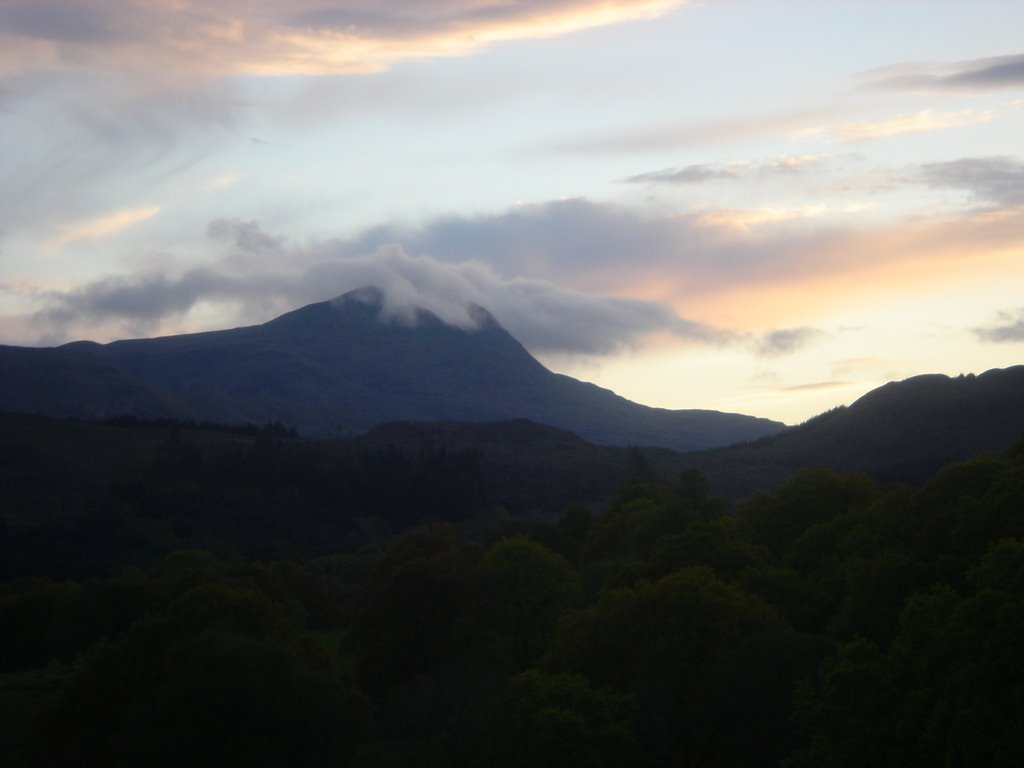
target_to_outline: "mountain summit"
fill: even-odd
[[[47,415],[102,418],[126,413],[143,417],[169,417],[234,423],[280,421],[308,434],[354,434],[389,421],[449,420],[478,421],[524,418],[566,429],[596,443],[662,446],[682,450],[699,449],[755,439],[782,430],[782,423],[747,416],[700,410],[667,410],[638,405],[605,389],[548,371],[483,308],[468,306],[469,329],[451,325],[426,309],[390,313],[382,291],[369,287],[293,311],[260,325],[219,331],[108,343],[76,342],[48,350],[0,346],[0,410],[35,412]]]

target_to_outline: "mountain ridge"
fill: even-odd
[[[418,308],[408,317],[384,317],[384,295],[378,289],[364,288],[324,302],[307,305],[259,325],[148,339],[119,340],[105,344],[78,342],[29,353],[18,347],[0,347],[0,409],[99,419],[125,413],[142,417],[168,417],[236,423],[277,421],[294,426],[305,434],[336,435],[359,434],[387,421],[487,421],[524,418],[568,430],[595,443],[653,445],[682,450],[694,450],[752,440],[781,430],[785,425],[767,419],[703,410],[666,410],[637,404],[598,386],[547,370],[482,307],[467,306],[467,317],[476,323],[472,330],[451,325],[429,310]]]
[[[1001,453],[1024,435],[1024,364],[954,377],[938,374],[925,374],[879,386],[847,406],[840,406],[802,423],[748,445],[721,448],[690,456],[688,464],[706,474],[714,487],[731,488],[737,496],[760,489],[773,490],[801,469],[824,468],[846,472],[861,472],[883,481],[920,483],[947,464],[987,452]]]

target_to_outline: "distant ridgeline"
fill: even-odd
[[[868,393],[848,407],[839,407],[797,426],[747,445],[695,454],[683,463],[688,467],[700,469],[717,491],[735,498],[762,488],[774,489],[801,469],[817,467],[866,473],[880,480],[921,483],[951,461],[968,458],[984,451],[1003,452],[1024,433],[1024,365],[965,376],[926,375],[889,383]]]
[[[185,420],[167,417],[161,418],[141,418],[137,416],[125,414],[92,420],[96,424],[134,429],[165,429],[210,432],[224,432],[247,435],[269,434],[282,437],[298,438],[298,430],[278,422],[269,422],[261,426],[252,423],[240,424],[226,424],[209,421]],[[72,416],[68,421],[73,422],[80,422],[81,420]]]
[[[0,347],[0,410],[93,420],[128,414],[141,418],[168,418],[238,424],[280,422],[308,435],[353,435],[390,421],[456,420],[477,422],[523,418],[569,430],[590,441],[610,445],[650,445],[693,451],[747,441],[778,432],[785,425],[762,418],[700,410],[665,410],[638,405],[609,391],[545,369],[481,307],[470,308],[479,327],[466,329],[449,325],[427,310],[417,311],[414,323],[382,319],[382,293],[364,288],[329,302],[315,303],[258,326],[161,338],[118,341],[104,345],[81,341],[50,349]]]

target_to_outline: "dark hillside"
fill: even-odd
[[[836,408],[777,435],[761,439],[754,444],[690,455],[686,462],[706,473],[715,489],[732,496],[741,496],[758,489],[774,489],[802,468],[819,468],[866,473],[880,480],[921,483],[946,464],[986,451],[1002,452],[1024,433],[1024,365],[965,376],[924,375],[885,385],[870,392],[847,407]]]
[[[390,424],[360,437],[336,440],[296,439],[278,425],[250,429],[119,419],[112,423],[69,422],[15,414],[0,414],[0,478],[6,497],[0,516],[0,577],[17,573],[62,576],[110,572],[125,565],[145,563],[175,549],[201,547],[226,555],[306,558],[383,542],[404,529],[432,521],[453,522],[481,537],[506,521],[554,519],[573,503],[597,510],[630,478],[671,482],[679,455],[665,450],[595,446],[563,431],[529,422]]]

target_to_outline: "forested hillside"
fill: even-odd
[[[637,471],[602,508],[566,505],[558,515],[507,515],[481,527],[452,516],[373,544],[339,535],[318,551],[310,537],[332,530],[316,507],[328,491],[304,475],[309,492],[277,498],[269,490],[299,464],[288,464],[287,433],[271,428],[251,434],[207,429],[196,450],[197,481],[175,465],[190,455],[188,431],[164,433],[153,454],[141,449],[155,432],[135,428],[137,464],[111,468],[116,441],[82,453],[48,442],[59,463],[39,477],[34,502],[25,473],[44,465],[4,456],[5,479],[20,478],[21,496],[2,533],[5,579],[0,587],[0,746],[6,765],[711,766],[1016,765],[1024,742],[1024,671],[1019,656],[1024,636],[1024,439],[1002,455],[985,455],[944,469],[922,487],[879,486],[866,478],[823,470],[801,474],[774,495],[762,493],[730,506],[709,496],[701,475],[688,471],[669,484],[645,481]],[[426,493],[445,497],[444,478],[471,458],[437,456],[401,466]],[[151,518],[130,510],[132,477],[148,489],[149,455],[166,464],[167,486],[149,498]],[[273,456],[243,481],[207,462],[233,446],[244,456]],[[296,528],[280,532],[294,554],[262,551],[260,525],[283,526],[288,518]],[[77,514],[107,519],[107,528],[56,524]],[[22,539],[34,515],[54,522],[34,529],[35,549]],[[415,503],[397,487],[382,509]],[[163,551],[176,542],[202,542],[217,548]]]
[[[701,472],[716,492],[736,499],[760,489],[777,489],[802,469],[825,468],[867,474],[879,480],[921,484],[950,462],[965,460],[985,451],[1003,452],[1024,433],[1024,365],[990,370],[981,374],[952,377],[936,374],[916,376],[902,381],[894,381],[868,392],[849,406],[839,406],[780,433],[748,444],[689,454],[684,464]]]
[[[0,475],[7,502],[0,511],[0,576],[29,575],[62,578],[108,575],[122,565],[146,566],[177,549],[203,548],[219,555],[304,561],[317,556],[385,543],[403,530],[429,521],[455,523],[478,539],[507,518],[554,520],[573,502],[595,509],[605,506],[630,477],[667,481],[678,474],[678,454],[666,450],[594,446],[567,432],[525,421],[485,424],[389,424],[360,437],[341,440],[302,440],[280,425],[241,427],[121,418],[105,423],[70,422],[0,413]]]

